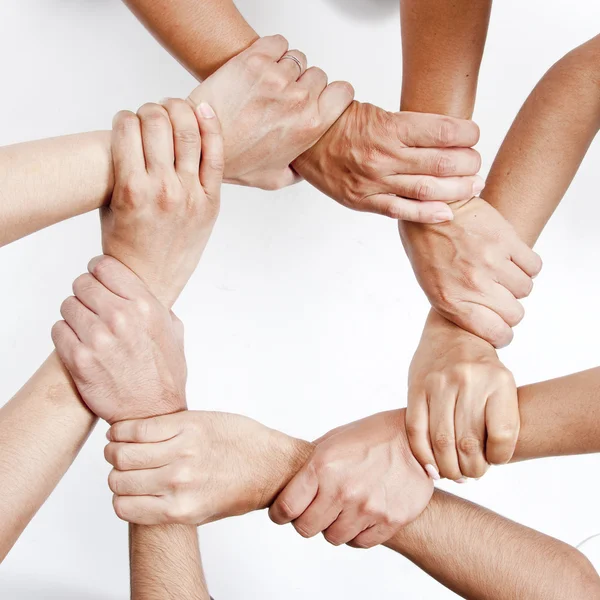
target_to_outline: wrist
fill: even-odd
[[[268,474],[257,494],[256,510],[261,510],[270,507],[278,495],[306,462],[314,450],[314,444],[289,436],[273,429],[268,449],[270,465],[268,469]]]

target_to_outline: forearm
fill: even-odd
[[[521,429],[513,461],[555,456],[583,454],[600,452],[600,367],[579,373],[519,388],[519,405],[521,420]]]
[[[113,169],[110,146],[110,132],[92,132],[19,144],[0,148],[0,180],[2,184],[0,191],[0,246],[4,245],[58,222],[100,207],[109,201],[113,186]]]
[[[97,420],[81,401],[72,381],[58,357],[54,352],[28,382],[9,402],[0,409],[0,535],[0,562],[6,556],[22,532],[55,487],[74,460]]]
[[[131,596],[132,600],[179,600],[184,598],[191,600],[208,600],[209,596],[203,574],[196,528],[184,525],[152,526],[130,525],[130,536]]]
[[[517,600],[523,598],[531,600],[561,600],[565,598],[598,598],[600,593],[600,579],[587,559],[575,549],[555,539],[506,519],[481,507],[437,490],[428,507],[416,521],[401,530],[384,545],[404,555],[444,585],[463,597],[475,600]]]
[[[480,0],[476,2],[469,0],[400,0],[402,38],[403,76],[401,110],[443,114],[468,119],[472,116],[475,100],[480,66],[486,39],[491,9],[492,0]]]
[[[124,0],[132,11],[167,50],[184,66],[199,79],[203,79],[210,75],[231,58],[246,49],[259,37],[253,29],[245,20],[231,0]]]
[[[549,70],[530,95],[517,116],[506,137],[493,164],[482,196],[500,212],[515,228],[523,240],[532,246],[567,190],[589,146],[600,127],[600,36],[596,36],[564,57]]]

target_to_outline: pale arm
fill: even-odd
[[[11,400],[0,409],[0,535],[0,562],[4,559],[25,528],[73,462],[96,422],[96,418],[81,401],[72,381],[59,358],[53,353],[28,382]]]
[[[491,0],[457,0],[450,2],[446,0],[400,0],[402,40],[403,74],[401,110],[437,113],[468,119],[472,117],[476,94],[480,66],[486,39],[492,3]]]
[[[0,191],[0,247],[41,229],[77,215],[96,209],[109,202],[113,187],[113,172],[110,145],[110,131],[101,131],[73,135],[18,144],[0,148],[0,180],[2,184]]]

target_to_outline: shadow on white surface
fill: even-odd
[[[365,19],[379,20],[390,16],[396,13],[398,8],[398,0],[324,0],[338,10],[345,13],[351,17]]]
[[[0,597],[4,600],[39,600],[43,598],[45,600],[117,600],[113,597],[97,593],[92,591],[66,587],[62,584],[52,583],[24,581],[16,581],[0,582]]]

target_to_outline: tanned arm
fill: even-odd
[[[401,105],[401,110],[443,114],[468,119],[472,117],[475,102],[480,65],[487,35],[492,2],[488,0],[473,2],[469,0],[400,0],[402,43],[403,75]]]

